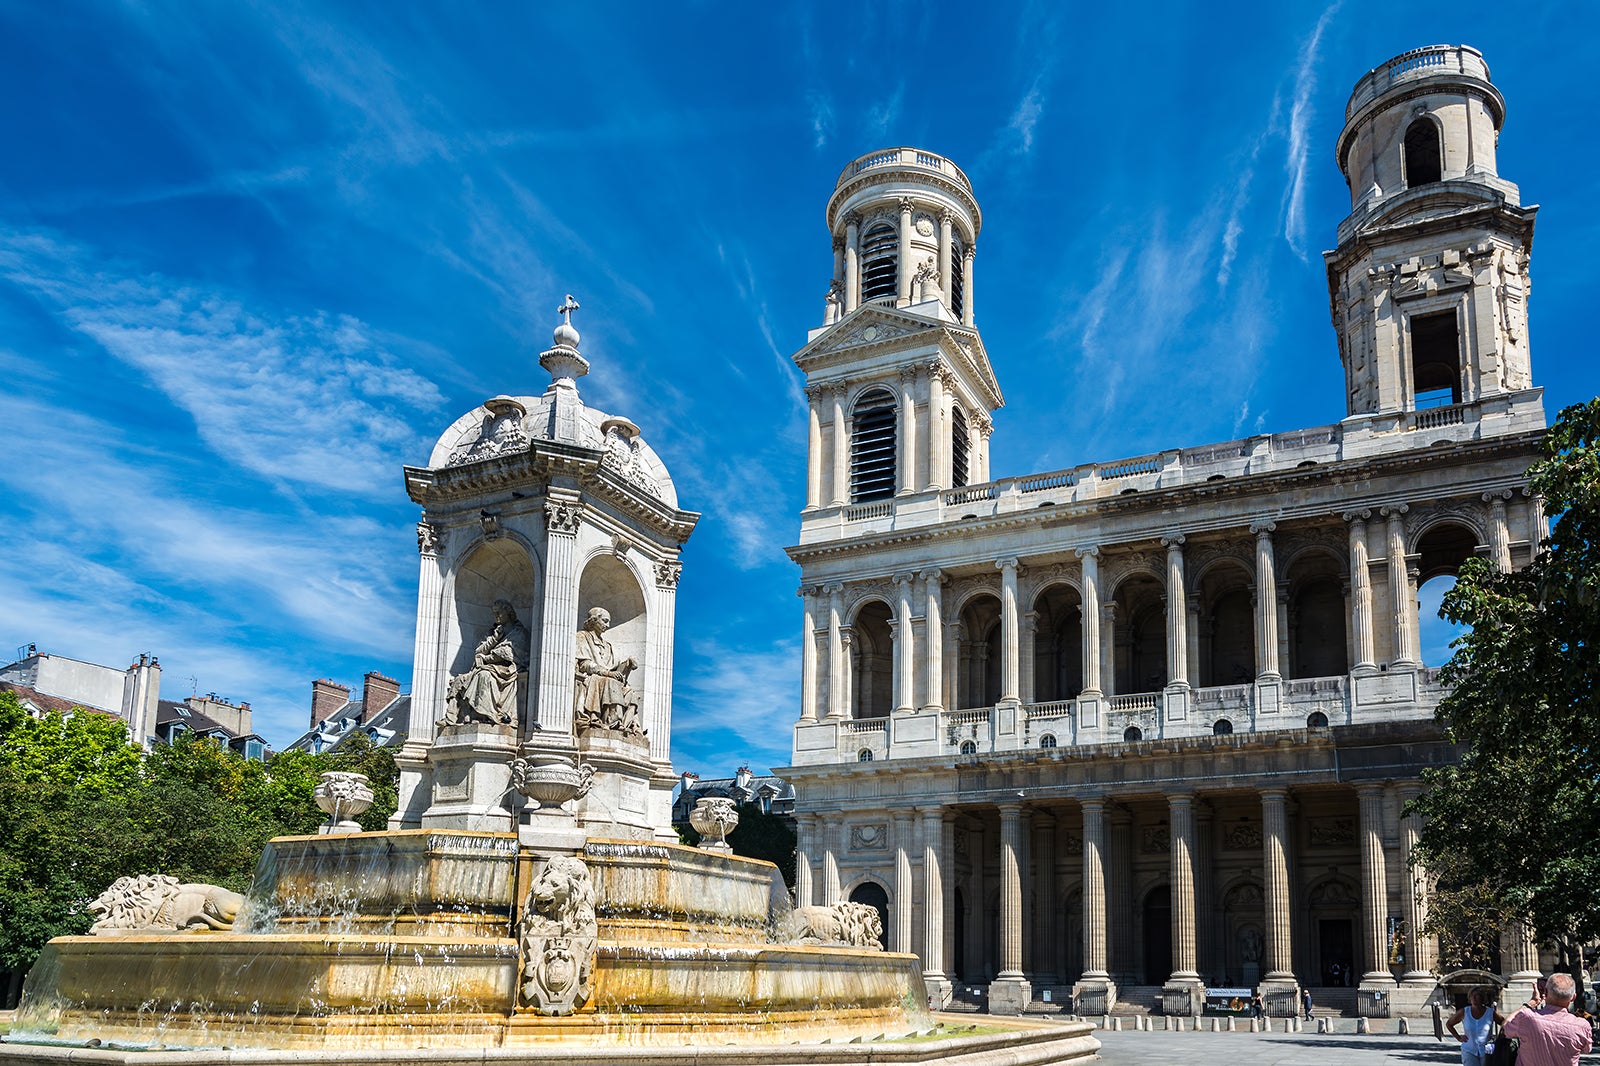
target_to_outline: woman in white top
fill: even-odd
[[[1446,1024],[1446,1028],[1460,1043],[1461,1060],[1464,1066],[1483,1066],[1494,1037],[1496,1024],[1503,1025],[1505,1019],[1490,1006],[1488,991],[1482,988],[1474,988],[1469,995],[1469,1006],[1455,1011]],[[1459,1024],[1465,1029],[1464,1033],[1457,1030]]]

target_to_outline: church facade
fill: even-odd
[[[975,249],[983,217],[966,175],[949,159],[909,147],[870,153],[846,166],[827,205],[834,273],[824,323],[796,355],[810,401],[807,501],[791,557],[803,570],[802,708],[785,777],[797,788],[799,903],[870,902],[884,910],[887,947],[919,953],[934,1002],[977,990],[999,1014],[1047,997],[1093,1015],[1140,996],[1172,1013],[1198,1013],[1209,988],[1260,988],[1274,1013],[1290,1013],[1300,988],[1345,989],[1364,1015],[1394,1014],[1432,993],[1442,963],[1423,926],[1426,873],[1407,864],[1420,825],[1403,811],[1425,768],[1457,757],[1433,718],[1443,690],[1420,656],[1417,586],[1477,555],[1514,568],[1533,558],[1545,519],[1524,478],[1546,420],[1530,367],[1526,305],[1535,210],[1497,170],[1496,143],[1506,106],[1479,51],[1436,45],[1402,54],[1358,81],[1335,149],[1353,201],[1325,263],[1348,416],[1337,423],[1015,477],[991,477],[988,447],[1002,391],[975,320]],[[1525,935],[1506,935],[1500,970],[1515,984],[1536,977],[1537,955]]]

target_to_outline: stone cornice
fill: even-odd
[[[946,361],[964,371],[960,376],[977,390],[977,399],[991,410],[1003,407],[1004,398],[980,336],[973,328],[882,305],[866,304],[849,313],[793,355],[792,360],[810,379],[821,372],[854,364],[865,354],[937,344]],[[852,330],[862,328],[873,319],[905,330],[894,335],[832,348]],[[821,379],[810,384],[826,386],[831,382]]]

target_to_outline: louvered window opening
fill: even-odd
[[[895,492],[896,438],[896,411],[893,399],[887,392],[875,391],[863,397],[856,405],[851,434],[851,490],[853,502],[865,502],[890,498]]]
[[[869,230],[862,240],[862,299],[867,302],[884,298],[896,298],[898,294],[898,236],[894,228],[887,224],[880,224]]]
[[[951,451],[952,473],[952,487],[959,488],[969,484],[969,438],[966,420],[961,410],[958,406],[952,412]]]
[[[953,245],[951,251],[951,312],[958,320],[963,318],[964,314],[965,294],[964,265],[963,252],[959,245]]]

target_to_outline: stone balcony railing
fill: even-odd
[[[1299,730],[1324,722],[1331,727],[1375,721],[1431,717],[1444,692],[1433,668],[1303,679],[1262,679],[1246,684],[970,708],[933,712],[900,712],[887,717],[799,724],[795,756],[798,764],[861,762],[868,751],[872,760],[908,758],[967,758],[1032,750],[1109,745],[1223,733],[1242,735]]]
[[[802,543],[844,535],[851,536],[1022,512],[1044,507],[1113,499],[1120,496],[1272,473],[1284,473],[1346,460],[1362,460],[1404,447],[1424,448],[1445,441],[1455,442],[1543,428],[1542,391],[1535,389],[1477,401],[1425,409],[1354,416],[1336,424],[1168,451],[941,490],[918,492],[864,504],[818,508],[803,515]]]
[[[936,171],[955,180],[970,194],[971,183],[961,168],[949,160],[935,154],[910,147],[900,147],[869,153],[854,160],[843,168],[836,183],[836,189],[843,186],[861,173],[876,169],[894,167],[911,167]]]
[[[1346,121],[1387,90],[1397,85],[1441,74],[1461,74],[1489,81],[1489,71],[1481,52],[1468,46],[1434,45],[1408,51],[1369,71],[1355,86],[1346,108]]]

